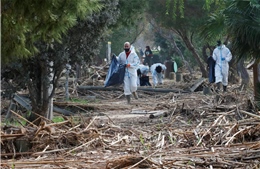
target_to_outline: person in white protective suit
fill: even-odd
[[[140,78],[147,76],[148,76],[149,70],[149,66],[147,65],[139,64],[137,70],[137,76],[138,74],[137,82],[137,86],[138,86],[142,85],[140,83]]]
[[[125,64],[126,66],[125,70],[124,85],[124,94],[126,97],[128,105],[130,102],[131,95],[133,94],[134,98],[137,99],[138,99],[137,90],[137,69],[140,61],[138,55],[137,55],[133,46],[131,47],[130,43],[129,42],[125,42],[124,45],[124,51],[119,54],[117,58],[119,62],[119,64]]]
[[[164,64],[158,63],[156,63],[152,65],[150,69],[152,75],[153,83],[153,87],[157,86],[158,83],[161,84],[163,83],[163,73],[166,69],[166,66]]]
[[[220,86],[222,82],[223,87],[223,91],[226,92],[227,90],[228,81],[229,65],[230,60],[231,62],[232,56],[232,55],[229,49],[223,44],[222,44],[220,40],[218,40],[217,43],[217,47],[214,49],[213,54],[213,59],[214,59],[216,63],[215,64],[215,82],[217,85],[217,93],[220,89]]]

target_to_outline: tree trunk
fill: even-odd
[[[40,119],[37,118],[39,117],[37,114],[44,117],[48,117],[49,109],[49,107],[51,99],[49,96],[49,91],[50,81],[49,77],[50,73],[49,67],[50,69],[49,62],[43,59],[42,60],[35,58],[34,67],[35,65],[35,71],[37,75],[33,81],[28,82],[28,88],[30,95],[31,104],[32,108],[32,112],[28,120],[32,122],[37,125],[40,123]]]
[[[192,76],[193,72],[190,65],[189,64],[185,59],[181,51],[178,47],[172,35],[171,36],[171,40],[173,47],[175,50],[175,52],[176,50],[179,55],[179,57],[180,55],[185,65],[189,71]]]
[[[259,102],[260,100],[260,88],[259,90],[260,82],[260,63],[259,61],[257,62],[253,65],[253,77],[254,87],[254,91],[255,101]]]
[[[169,30],[166,31],[162,29],[163,28],[157,26],[157,25],[152,22],[149,23],[156,29],[157,33],[159,33],[159,34],[170,42],[171,42],[171,44],[173,48],[178,54],[182,59],[184,63],[184,64],[189,71],[191,75],[192,74],[192,70],[190,65],[189,64],[185,59],[181,51],[178,47],[174,39],[173,34],[175,34],[175,31],[170,31],[170,36],[169,34]],[[170,56],[172,55],[170,54],[169,54]]]
[[[241,84],[239,88],[240,88],[240,90],[244,87],[245,89],[248,85],[250,80],[249,75],[246,68],[244,66],[244,59],[242,58],[238,61],[237,65],[237,69],[240,75],[241,79]]]
[[[199,55],[196,51],[193,45],[189,39],[186,35],[180,34],[180,36],[181,36],[183,40],[186,45],[186,46],[191,52],[198,63],[201,71],[202,73],[202,77],[207,78],[208,74],[204,65],[201,61]]]

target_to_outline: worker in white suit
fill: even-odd
[[[126,66],[125,70],[124,85],[124,94],[126,97],[128,105],[130,102],[131,95],[133,94],[134,98],[137,99],[138,99],[137,90],[137,69],[140,62],[138,55],[137,55],[133,46],[131,47],[130,43],[129,42],[125,42],[124,45],[124,51],[119,54],[117,58],[119,62],[119,64],[125,64]]]
[[[141,85],[140,82],[140,78],[146,76],[148,76],[149,70],[149,66],[147,65],[139,64],[138,68],[137,69],[137,74],[138,76],[137,81],[137,85],[140,86]]]
[[[230,60],[231,62],[232,56],[232,55],[229,49],[223,44],[222,44],[220,40],[218,41],[217,42],[217,47],[214,49],[213,54],[213,59],[214,59],[216,63],[215,64],[215,82],[217,85],[217,92],[218,90],[219,92],[221,83],[222,83],[223,87],[223,91],[226,92],[227,90],[228,81],[229,65]]]
[[[166,69],[166,66],[164,64],[158,63],[156,63],[152,65],[150,69],[152,75],[153,83],[153,87],[157,86],[159,84],[157,83],[162,84],[163,82],[163,74]]]

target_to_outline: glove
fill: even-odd
[[[225,61],[225,58],[221,58],[222,61]]]
[[[130,64],[126,64],[126,67],[129,68],[130,66]]]

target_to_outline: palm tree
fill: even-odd
[[[218,10],[218,14],[214,13],[207,22],[202,28],[201,35],[203,35],[205,39],[211,40],[214,38],[220,38],[216,36],[226,35],[232,43],[232,54],[238,56],[238,60],[245,59],[256,59],[253,66],[254,78],[254,88],[255,100],[259,100],[260,96],[260,91],[259,87],[260,82],[258,78],[257,78],[260,73],[257,69],[258,65],[260,65],[260,7],[260,3],[256,0],[246,0],[244,1],[226,1],[226,8],[219,11]]]
[[[226,19],[225,24],[227,28],[227,32],[228,32],[232,39],[232,48],[235,54],[236,54],[241,58],[245,57],[248,58],[255,58],[255,63],[253,66],[254,88],[255,100],[258,100],[260,97],[260,92],[259,85],[260,81],[257,76],[260,75],[260,71],[256,68],[260,65],[260,5],[259,1],[255,0],[249,0],[245,1],[233,1],[229,2],[228,7],[223,12]]]

